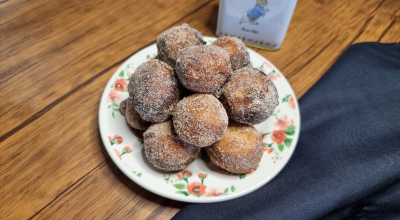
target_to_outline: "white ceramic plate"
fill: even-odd
[[[198,158],[183,171],[179,172],[167,172],[155,169],[144,156],[142,140],[138,139],[138,132],[130,128],[125,121],[125,117],[119,112],[119,103],[128,97],[127,86],[130,76],[140,64],[154,58],[157,53],[156,45],[154,44],[134,54],[115,72],[105,87],[99,106],[99,124],[101,137],[110,156],[121,171],[140,186],[158,195],[172,199],[187,202],[204,203],[224,201],[240,197],[254,191],[268,182],[280,172],[289,160],[293,153],[299,137],[300,125],[300,117],[297,100],[291,87],[288,82],[277,68],[266,59],[257,53],[249,49],[250,56],[254,67],[266,73],[276,85],[279,95],[279,104],[274,113],[269,119],[255,127],[263,135],[264,149],[264,154],[257,168],[248,174],[242,175],[232,174],[218,168],[205,156]],[[209,45],[217,38],[203,37]]]

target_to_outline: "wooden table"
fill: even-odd
[[[142,48],[155,42],[158,35],[168,28],[185,23],[203,32],[205,36],[214,36],[216,26],[219,2],[214,0],[196,1],[149,1],[127,0],[102,1],[96,0],[0,0],[0,199],[0,219],[129,219],[164,219],[173,217],[185,204],[160,197],[140,187],[125,176],[116,166],[107,154],[100,138],[98,126],[98,108],[102,91],[113,72],[130,56]],[[299,98],[317,81],[350,45],[363,41],[396,42],[400,41],[400,0],[355,0],[351,1],[299,0],[282,49],[278,52],[257,51],[275,64],[288,79]]]

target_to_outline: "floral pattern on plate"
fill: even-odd
[[[268,182],[280,172],[289,160],[293,153],[299,137],[300,125],[300,115],[296,98],[292,89],[282,73],[271,63],[259,54],[249,49],[250,58],[254,67],[267,74],[277,87],[280,103],[272,116],[264,122],[255,126],[263,138],[264,150],[263,156],[257,167],[243,175],[232,174],[215,166],[205,153],[182,171],[173,173],[169,172],[164,172],[155,168],[148,161],[143,152],[143,132],[133,129],[125,122],[125,118],[119,111],[120,102],[128,97],[127,84],[138,65],[154,59],[158,53],[155,43],[137,52],[124,63],[111,77],[104,90],[99,107],[99,124],[101,136],[105,147],[111,158],[122,172],[139,185],[148,190],[161,196],[176,200],[187,202],[207,203],[228,200],[240,197],[257,189]],[[216,39],[205,36],[204,40],[210,44]]]
[[[204,196],[205,197],[212,197],[224,195],[228,195],[229,187],[226,187],[223,191],[216,187],[208,187],[204,184],[204,180],[208,177],[207,173],[200,173],[197,175],[200,181],[189,182],[189,178],[193,176],[192,172],[188,170],[184,170],[177,174],[176,173],[176,177],[175,182],[170,175],[163,175],[164,179],[168,185],[170,182],[178,191],[174,193],[181,194],[187,196],[191,195],[198,197]],[[232,193],[236,190],[233,184],[230,188]]]

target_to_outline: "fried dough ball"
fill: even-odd
[[[190,28],[188,24],[183,24],[180,26],[174,27],[167,30],[159,36],[156,43],[158,52],[157,58],[173,67],[175,67],[178,52],[182,49],[186,47],[206,44],[203,40],[203,34],[192,28]]]
[[[212,93],[216,94],[224,84],[232,75],[232,70],[228,53],[220,47],[212,45],[203,45],[201,46],[196,46],[184,48],[179,52],[175,69],[177,76],[184,87],[195,92],[202,93]]]
[[[132,103],[132,100],[128,98],[129,99],[127,99],[120,103],[120,109],[121,113],[125,115],[126,120],[129,125],[134,128],[140,130],[147,130],[148,128],[152,123],[144,120],[140,118],[140,116],[135,110]]]
[[[254,68],[245,67],[235,71],[233,77],[224,85],[220,99],[224,106],[230,118],[238,122],[251,125],[259,124],[268,118],[273,112],[279,103],[277,90],[275,86],[269,78],[269,77],[260,71]]]
[[[129,99],[126,99],[120,103],[120,111],[125,117],[126,113],[125,115],[126,111],[127,103]]]
[[[213,42],[213,44],[222,48],[228,52],[230,56],[231,66],[232,64],[232,69],[235,70],[239,69],[243,67],[252,67],[249,54],[245,46],[242,41],[235,37],[227,36],[226,37],[222,37]]]
[[[207,94],[194,94],[183,99],[179,102],[173,114],[173,124],[177,134],[183,141],[200,147],[209,146],[222,138],[227,128],[228,122],[228,117],[225,110],[220,102],[214,96]]]
[[[253,126],[249,125],[240,124],[231,120],[229,124],[226,132],[222,139],[211,146],[205,148],[213,163],[221,168],[233,173],[240,174],[247,173],[257,166],[261,159],[263,154],[263,145],[261,136]]]
[[[184,142],[178,138],[173,129],[172,121],[165,122],[152,125],[144,134],[144,148],[145,154],[148,159],[156,168],[167,171],[176,171],[181,170],[188,166],[192,162],[199,156],[200,150],[201,148]]]
[[[129,94],[132,99],[134,108],[137,111],[141,118],[147,121],[155,123],[163,122],[169,119],[179,99],[178,79],[176,78],[172,68],[162,61],[156,60],[152,60],[144,63],[139,66],[132,76],[128,86]]]

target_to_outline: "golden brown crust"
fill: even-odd
[[[245,45],[244,45],[242,41],[235,37],[227,36],[226,37],[222,37],[213,42],[213,45],[219,46],[220,47],[227,51],[230,57],[231,65],[232,65],[232,69],[235,70],[239,69],[243,67],[252,67],[252,65],[250,61],[250,57]]]
[[[141,118],[147,121],[155,123],[163,122],[169,119],[179,99],[178,79],[176,78],[172,68],[162,61],[156,60],[152,60],[144,63],[139,66],[132,76],[128,86],[128,88],[134,108],[139,114]]]
[[[232,70],[228,53],[220,47],[212,45],[203,45],[201,46],[196,46],[184,48],[179,52],[175,69],[177,75],[183,86],[192,91],[200,93],[207,93],[212,94],[217,92],[232,75]]]
[[[275,86],[269,78],[269,77],[260,71],[254,68],[245,67],[235,71],[233,77],[224,85],[220,99],[226,110],[230,118],[238,122],[251,125],[259,124],[267,119],[273,112],[278,104],[278,93]]]
[[[200,148],[190,144],[186,143],[179,139],[173,129],[172,122],[170,121],[152,125],[144,134],[144,148],[145,154],[148,159],[156,168],[167,171],[175,171],[182,170],[186,167],[198,157],[200,152]]]
[[[240,124],[233,121],[230,121],[226,132],[222,139],[211,146],[205,148],[211,159],[216,165],[230,172],[239,174],[243,174],[248,172],[255,168],[260,161],[263,154],[262,138],[254,127],[249,125]]]
[[[225,110],[222,105],[214,96],[206,94],[195,94],[185,98],[179,102],[173,114],[173,121],[174,127],[178,135],[183,141],[201,147],[208,146],[221,139],[225,132],[228,124],[228,117]]]

